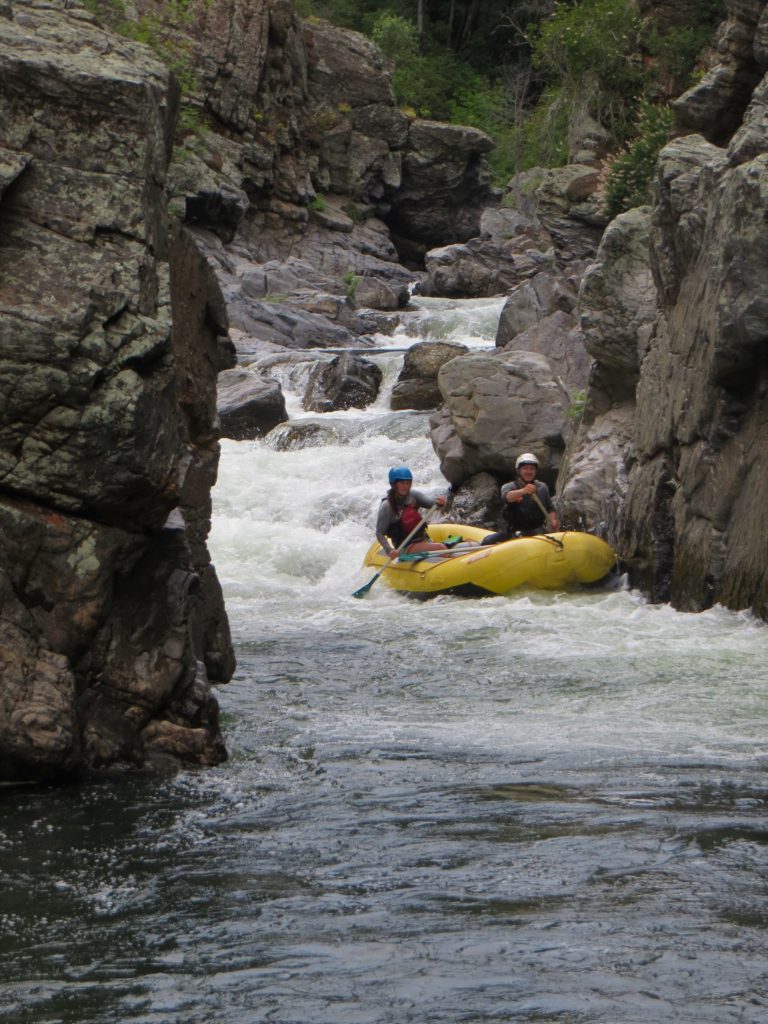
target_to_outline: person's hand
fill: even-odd
[[[437,505],[440,507],[444,507],[447,503],[447,499],[445,495],[439,495],[435,500]]]
[[[530,495],[536,493],[536,486],[532,483],[528,483],[521,489],[524,493]]]
[[[391,560],[393,560],[399,556],[399,551],[396,549],[394,549],[389,552],[388,553],[387,557]]]

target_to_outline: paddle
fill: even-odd
[[[530,495],[538,506],[543,514],[545,518],[545,525],[548,525],[548,514],[545,508],[538,495],[539,494],[535,492]]]
[[[545,518],[545,525],[548,525],[548,515],[546,510],[537,493],[533,493],[531,496],[539,507]],[[563,542],[557,538],[544,536],[542,539],[546,539],[550,541],[561,549],[564,547]]]
[[[397,555],[406,548],[410,541],[419,531],[428,520],[429,513],[432,509],[428,509],[426,513],[421,517],[418,523],[395,550]],[[353,597],[361,598],[368,592],[384,570],[390,566],[394,558],[390,558],[384,566],[373,576],[369,582],[353,593]]]

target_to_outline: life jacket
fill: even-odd
[[[403,508],[398,519],[390,524],[387,532],[395,547],[399,547],[405,539],[418,525],[422,517],[418,507],[413,504],[407,504]],[[415,543],[426,536],[426,524],[423,524],[422,528],[412,537],[410,543]]]
[[[504,514],[510,532],[518,532],[529,535],[538,531],[543,531],[547,521],[545,515],[530,495],[525,495],[520,502],[505,503]],[[543,505],[547,506],[546,495],[538,480],[535,480],[536,493]],[[516,489],[524,486],[526,482],[519,478],[515,480]]]
[[[399,520],[404,537],[417,527],[421,519],[421,514],[416,505],[406,505],[401,514]]]

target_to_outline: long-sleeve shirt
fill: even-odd
[[[412,489],[396,514],[387,496],[384,498],[379,507],[376,525],[376,537],[387,555],[393,548],[388,536],[395,525],[399,525],[400,513],[405,506],[414,506],[418,508],[432,508],[435,504],[435,499],[420,491]],[[395,547],[399,546],[400,541],[396,541]]]

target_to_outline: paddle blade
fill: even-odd
[[[352,594],[353,597],[360,598],[364,596],[371,588],[375,582],[377,578],[381,575],[381,570],[373,576],[369,582],[357,590]]]

